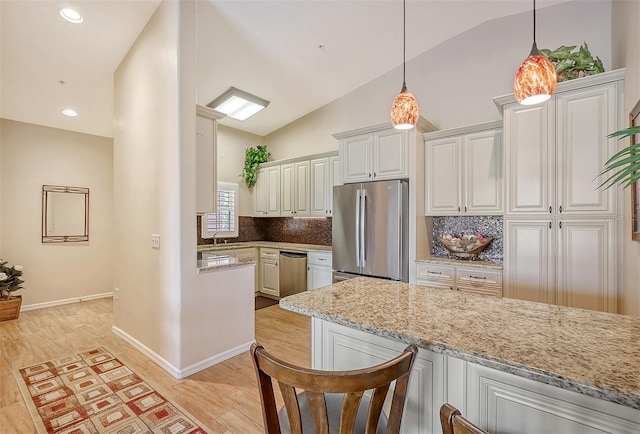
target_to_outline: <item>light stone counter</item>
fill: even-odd
[[[378,279],[358,278],[331,285],[321,289],[292,295],[281,300],[279,305],[286,309],[406,343],[414,343],[420,347],[537,381],[634,408],[640,410],[640,318],[530,302],[512,299],[487,297]]]
[[[283,250],[307,252],[312,251],[332,251],[332,246],[305,244],[264,241],[252,241],[248,242],[242,242],[212,245],[211,244],[205,245],[197,245],[197,252],[214,252],[217,250],[222,250],[238,248],[264,247],[281,249]]]
[[[424,256],[416,258],[416,262],[430,263],[439,264],[449,264],[467,267],[476,267],[496,269],[503,270],[503,264],[496,262],[480,260],[469,260],[449,258],[445,257],[433,256]]]
[[[198,259],[197,264],[197,272],[200,273],[205,272],[214,271],[236,267],[253,265],[257,264],[255,260],[247,259],[242,259],[231,257],[227,257],[225,258],[220,258]]]

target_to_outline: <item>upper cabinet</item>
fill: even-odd
[[[280,194],[281,172],[280,166],[261,167],[258,171],[257,181],[254,188],[255,211],[254,214],[257,217],[272,217],[280,215]]]
[[[616,152],[616,139],[608,139],[607,135],[619,129],[618,111],[621,100],[623,74],[618,70],[564,83],[559,85],[555,96],[545,104],[536,106],[524,106],[509,101],[503,105],[505,137],[506,176],[508,180],[506,191],[506,214],[512,216],[525,215],[610,216],[616,214],[616,189],[598,189],[603,177],[597,177],[608,158]],[[500,97],[496,102],[500,104]]]
[[[502,159],[503,144],[502,137],[502,121],[494,122],[424,134],[426,160],[425,165],[425,215],[442,215],[449,216],[466,214],[471,215],[502,214],[504,210],[502,201],[504,181]]]
[[[280,211],[282,216],[306,216],[310,215],[310,161],[281,164],[281,209]]]
[[[334,135],[339,141],[340,160],[342,164],[342,182],[347,183],[352,183],[379,180],[409,178],[408,143],[408,130],[399,130],[391,128],[386,124],[382,126],[378,126],[356,131]]]
[[[310,161],[311,177],[311,215],[323,217],[332,216],[332,208],[333,186],[342,184],[341,178],[342,174],[341,170],[340,161],[338,156],[332,156],[330,157],[318,158]]]
[[[217,188],[216,149],[216,121],[225,115],[203,106],[196,106],[196,212],[200,214],[205,213],[213,213],[217,211],[216,192]]]

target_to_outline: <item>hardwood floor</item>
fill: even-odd
[[[263,432],[260,400],[253,365],[247,352],[181,380],[177,380],[141,353],[112,333],[112,300],[109,298],[21,313],[19,320],[0,322],[0,434],[33,433],[35,429],[13,375],[14,370],[33,364],[99,346],[107,346],[131,368],[154,384],[170,399],[180,405],[204,424],[214,433],[250,434]],[[303,366],[310,366],[310,318],[284,310],[276,305],[256,311],[256,340],[275,355],[293,363]]]

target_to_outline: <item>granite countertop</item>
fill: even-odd
[[[198,259],[197,264],[197,272],[199,273],[211,271],[215,271],[225,269],[242,266],[253,265],[257,264],[255,260],[247,259],[242,259],[231,257],[217,257]]]
[[[414,343],[420,347],[545,383],[630,407],[640,409],[640,318],[505,298],[494,298],[371,278],[358,278],[286,297],[279,302],[283,308],[407,343]]]
[[[439,264],[447,264],[463,266],[468,267],[476,267],[497,269],[502,270],[504,264],[496,262],[481,260],[471,260],[457,259],[445,257],[431,256],[422,256],[417,258],[416,257],[416,262],[432,263]]]
[[[307,252],[320,250],[321,251],[332,251],[332,246],[304,244],[266,241],[252,241],[248,242],[242,242],[223,244],[225,243],[214,245],[197,245],[197,252],[213,252],[217,250],[224,250],[238,248],[263,247],[282,249]]]

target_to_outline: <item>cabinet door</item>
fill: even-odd
[[[502,161],[502,130],[490,130],[466,135],[463,138],[463,186],[462,191],[464,196],[461,204],[465,213],[472,214],[503,214],[502,195],[503,184]]]
[[[374,180],[409,178],[408,165],[408,132],[395,129],[390,129],[374,133],[372,154],[373,168],[372,176]]]
[[[319,266],[315,265],[309,265],[307,272],[307,290],[312,290],[320,288],[332,284],[332,271],[330,267]]]
[[[343,179],[344,183],[350,183],[368,181],[372,177],[371,162],[371,152],[372,134],[365,134],[343,139],[340,144],[340,156],[342,167]]]
[[[504,295],[508,297],[537,302],[555,303],[554,284],[554,265],[555,261],[552,225],[551,220],[506,220],[505,224],[504,259],[505,257],[504,268],[505,277],[504,288]]]
[[[266,186],[267,190],[266,195],[266,212],[268,216],[280,216],[280,166],[275,166],[266,168],[267,177],[268,181]]]
[[[254,216],[259,217],[265,217],[267,213],[267,194],[268,190],[267,187],[269,183],[268,175],[267,170],[263,168],[258,170],[256,183],[253,188],[254,202]]]
[[[293,216],[295,208],[295,167],[293,163],[281,165],[281,216]]]
[[[329,158],[310,160],[311,178],[311,215],[316,216],[321,216],[325,217],[329,215],[330,204],[329,203],[332,187],[330,184],[330,163]]]
[[[506,214],[516,215],[521,214],[549,214],[549,208],[553,206],[552,188],[550,184],[553,180],[554,172],[554,107],[552,102],[536,106],[524,106],[516,104],[506,106],[504,110],[504,128],[506,175]]]
[[[329,210],[328,215],[332,217],[333,207],[333,187],[336,186],[343,185],[342,176],[341,164],[339,156],[334,156],[329,158],[329,166],[330,172],[329,176],[328,197],[328,204]]]
[[[295,203],[294,216],[306,216],[310,215],[310,161],[305,161],[303,162],[298,162],[294,164],[295,176]]]
[[[425,188],[426,215],[457,215],[461,212],[460,203],[460,162],[461,136],[454,136],[425,142],[426,167]]]
[[[261,280],[261,292],[263,292],[270,295],[279,296],[279,269],[278,262],[274,260],[260,260]]]
[[[198,115],[196,118],[196,213],[215,213],[217,210],[216,191],[217,187],[216,166],[216,153],[215,138],[216,120],[207,117]]]
[[[558,257],[557,272],[558,304],[572,307],[616,313],[616,282],[615,223],[613,219],[583,219],[579,221],[564,220],[557,222],[558,240]]]
[[[610,84],[605,86],[591,87],[575,91],[557,94],[556,98],[557,120],[557,153],[558,157],[557,188],[558,195],[556,209],[564,215],[615,215],[616,210],[615,206],[616,188],[602,189],[597,188],[606,177],[597,177],[606,162],[616,151],[616,139],[607,139],[608,134],[617,129],[616,108],[616,84]]]

